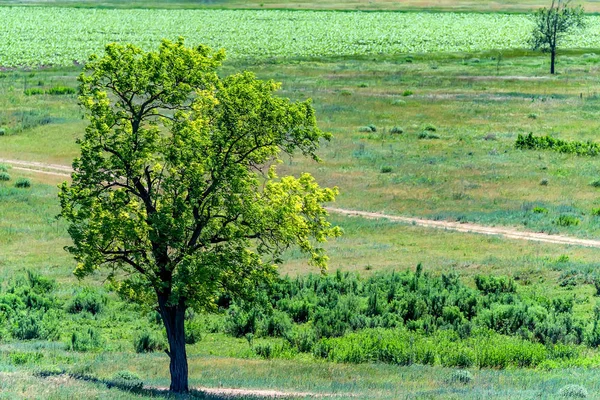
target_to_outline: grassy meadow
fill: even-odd
[[[320,127],[335,134],[331,142],[322,144],[320,164],[298,157],[283,160],[279,174],[311,172],[321,185],[341,188],[336,207],[492,225],[596,239],[600,231],[600,217],[593,211],[600,206],[600,158],[515,149],[517,134],[549,135],[566,140],[595,141],[600,124],[600,49],[573,49],[560,52],[556,76],[548,75],[549,58],[526,50],[385,54],[364,56],[231,59],[221,68],[222,75],[250,69],[261,78],[282,81],[281,95],[297,101],[312,97]],[[315,343],[316,348],[331,345],[326,355],[289,348],[287,335],[230,335],[231,314],[189,316],[189,330],[194,333],[188,348],[191,386],[275,389],[284,391],[336,394],[336,398],[477,399],[553,399],[568,385],[582,385],[590,398],[600,398],[598,345],[586,345],[595,331],[599,249],[528,242],[431,229],[391,222],[331,215],[332,221],[343,228],[345,236],[326,244],[332,276],[337,270],[359,274],[363,280],[422,267],[432,277],[455,274],[463,285],[461,293],[478,290],[476,276],[508,276],[515,286],[506,293],[488,295],[501,311],[518,302],[546,310],[555,327],[559,317],[582,326],[585,342],[563,336],[538,351],[565,352],[548,362],[521,368],[509,363],[506,368],[477,368],[478,362],[448,361],[437,352],[428,365],[395,365],[380,358],[369,358],[367,362],[342,362],[353,350],[351,345],[365,339],[358,328],[349,346],[335,338]],[[100,272],[80,283],[71,273],[76,264],[62,248],[70,243],[65,224],[55,218],[59,210],[56,185],[65,178],[8,168],[10,180],[0,182],[0,311],[13,294],[29,299],[48,298],[47,304],[23,307],[0,330],[0,399],[55,399],[88,397],[101,399],[164,398],[165,394],[148,388],[168,386],[168,358],[161,350],[162,334],[154,312],[121,301]],[[78,152],[75,140],[87,126],[74,91],[80,66],[2,70],[0,79],[0,158],[69,165]],[[279,8],[404,10],[415,9],[522,12],[544,4],[537,2],[445,1],[368,2],[340,1],[306,2],[166,1],[127,3],[127,7],[204,8]],[[286,252],[279,273],[294,279],[313,272],[297,250]],[[108,8],[124,5],[109,1],[5,1],[0,4],[53,5]],[[40,333],[36,339],[18,327],[30,307],[39,318],[30,322]],[[551,310],[554,299],[567,299],[573,309],[565,316]],[[157,342],[153,352],[135,352],[141,337]],[[53,283],[43,290],[25,271],[35,271]],[[460,347],[480,333],[450,340],[452,350],[470,352]],[[374,324],[375,334],[385,338],[391,326]],[[18,178],[30,179],[32,188],[15,188]],[[461,326],[449,328],[437,320],[437,335]],[[587,11],[600,10],[596,2],[586,2]],[[190,398],[228,398],[195,393]],[[565,227],[560,217],[580,221]],[[291,330],[297,335],[304,327],[294,322]],[[118,371],[128,371],[136,376],[129,381]],[[362,313],[368,299],[358,296]],[[147,386],[128,391],[138,381]],[[472,321],[474,332],[483,319]],[[372,315],[368,316],[372,324],[381,323]],[[416,318],[425,326],[432,321]]]

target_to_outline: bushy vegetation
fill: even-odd
[[[585,142],[577,141],[567,141],[554,138],[548,135],[542,136],[534,136],[531,132],[527,135],[519,134],[516,141],[515,146],[517,149],[532,150],[552,150],[560,153],[564,153],[589,156],[596,156],[600,154],[600,144],[589,141]]]
[[[403,365],[415,363],[458,367],[503,368],[510,366],[531,367],[550,362],[560,362],[576,358],[581,354],[582,345],[597,346],[599,312],[587,322],[573,316],[573,298],[548,299],[543,297],[530,298],[519,294],[516,283],[510,277],[481,275],[475,277],[475,288],[466,285],[453,273],[434,276],[424,272],[419,265],[414,273],[410,271],[376,274],[366,279],[354,274],[338,272],[330,276],[309,275],[292,279],[287,277],[258,292],[255,306],[236,302],[228,308],[225,330],[235,337],[282,337],[287,346],[262,344],[254,347],[257,354],[270,358],[289,350],[305,352],[333,361],[358,363],[375,361]]]
[[[6,290],[0,293],[0,339],[12,338],[22,340],[43,339],[48,340],[57,339],[59,335],[58,303],[52,292],[55,286],[54,282],[30,271],[26,276],[21,276],[8,283]]]

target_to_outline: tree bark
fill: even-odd
[[[188,378],[188,367],[185,343],[184,316],[185,318],[185,305],[181,303],[174,306],[167,305],[167,298],[162,298],[159,295],[159,306],[162,319],[166,329],[169,346],[168,354],[170,358],[170,370],[171,380],[170,391],[177,393],[184,393],[189,391]]]
[[[553,74],[555,74],[555,65],[556,55],[556,51],[552,50],[554,51],[551,51],[551,69],[550,73]]]

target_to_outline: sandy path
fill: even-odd
[[[461,232],[500,236],[505,238],[544,242],[558,244],[574,245],[600,248],[600,240],[581,239],[559,235],[551,235],[544,233],[521,231],[514,229],[503,227],[491,227],[468,223],[430,220],[410,217],[394,216],[380,213],[348,210],[330,207],[325,207],[329,212],[349,216],[355,216],[373,219],[382,219],[425,227],[442,229]]]
[[[358,211],[329,207],[325,207],[329,212],[349,216],[355,216],[373,219],[382,219],[425,227],[441,229],[467,233],[473,233],[498,236],[510,239],[526,240],[557,244],[583,246],[600,248],[600,240],[582,239],[559,235],[551,235],[544,233],[521,231],[515,229],[504,227],[492,227],[469,223],[463,223],[447,221],[440,221],[409,217],[396,216],[372,212]],[[73,170],[68,166],[29,161],[13,160],[0,158],[0,164],[10,164],[13,168],[27,171],[64,177],[68,177]]]

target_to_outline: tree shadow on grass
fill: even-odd
[[[204,392],[200,390],[191,390],[186,394],[177,394],[169,392],[166,388],[156,388],[145,386],[136,380],[132,382],[120,380],[102,379],[86,374],[78,374],[68,373],[64,371],[38,371],[35,375],[42,378],[54,376],[65,376],[74,379],[106,386],[109,389],[115,389],[134,394],[141,395],[153,398],[159,398],[179,400],[250,400],[273,399],[273,396],[247,395],[223,395]],[[279,399],[292,399],[298,397],[276,397]]]

